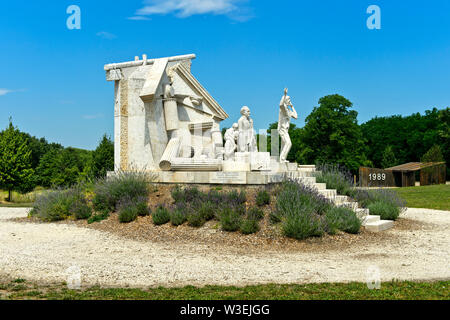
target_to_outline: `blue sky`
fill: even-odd
[[[412,1],[395,0],[347,1],[184,0],[156,1],[129,0],[125,1],[1,1],[0,9],[0,128],[6,128],[9,116],[21,130],[64,145],[90,149],[95,148],[103,133],[113,135],[113,83],[105,81],[104,64],[133,60],[135,55],[147,54],[149,58],[192,53],[197,55],[191,71],[231,116],[222,125],[229,126],[238,119],[240,106],[248,105],[252,112],[256,129],[265,128],[278,119],[278,103],[286,85],[300,118],[293,122],[301,127],[321,96],[338,93],[352,101],[362,123],[374,117],[397,114],[406,115],[435,107],[442,108],[450,106],[450,0]],[[381,10],[381,30],[369,30],[366,25],[368,5],[377,4]],[[69,30],[66,26],[68,5],[78,5],[81,10],[81,30]]]

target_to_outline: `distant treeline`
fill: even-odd
[[[105,176],[107,171],[114,170],[114,144],[105,134],[101,140],[97,148],[93,151],[86,150],[70,147],[65,148],[57,143],[50,143],[44,138],[37,138],[16,128],[10,120],[9,126],[4,130],[0,132],[0,189],[23,192],[31,191],[37,186],[48,187],[66,187],[81,182],[86,182]]]

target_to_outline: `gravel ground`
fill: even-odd
[[[234,242],[212,242],[167,238],[156,240],[135,239],[122,235],[74,223],[35,223],[24,220],[29,209],[17,208],[0,208],[0,278],[18,278],[47,283],[67,281],[67,268],[74,266],[81,268],[83,286],[95,285],[128,287],[179,286],[190,285],[201,286],[209,284],[226,285],[242,285],[266,283],[302,283],[366,281],[368,267],[379,267],[382,281],[398,280],[427,280],[450,279],[450,212],[426,209],[408,209],[396,223],[393,229],[377,234],[363,232],[358,235],[337,235],[303,241],[274,242],[272,246],[244,245],[240,247]],[[238,237],[242,239],[253,239],[237,234],[225,237]]]

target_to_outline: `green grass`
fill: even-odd
[[[201,288],[190,286],[179,288],[166,288],[162,287],[147,289],[115,288],[107,288],[93,287],[81,290],[69,290],[63,285],[40,286],[26,282],[19,283],[12,281],[8,283],[0,284],[0,299],[45,299],[96,300],[101,299],[110,300],[121,299],[170,300],[295,300],[327,300],[331,299],[344,300],[352,299],[361,300],[384,299],[403,300],[415,300],[420,299],[450,300],[450,281],[426,282],[395,281],[381,283],[381,288],[370,290],[365,283],[332,283],[299,285],[295,284],[280,285],[272,284],[241,287],[227,286],[206,286]]]
[[[21,194],[15,191],[12,192],[12,201],[10,202],[5,201],[8,197],[8,191],[2,190],[0,190],[0,207],[32,207],[34,202],[36,198],[36,195],[43,192],[43,190],[41,187],[37,187],[35,190],[25,194]]]
[[[407,207],[420,208],[425,208],[441,210],[450,210],[450,185],[434,185],[430,186],[410,187],[404,188],[400,188],[396,189],[400,197],[404,199],[407,203]]]

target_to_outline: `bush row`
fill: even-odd
[[[316,236],[321,236],[325,233],[334,234],[339,230],[350,233],[358,233],[362,223],[351,209],[343,207],[336,207],[327,199],[320,194],[315,189],[301,184],[295,181],[287,181],[282,183],[277,193],[276,211],[271,214],[271,221],[274,223],[281,223],[282,231],[285,236],[297,239],[303,239]]]

